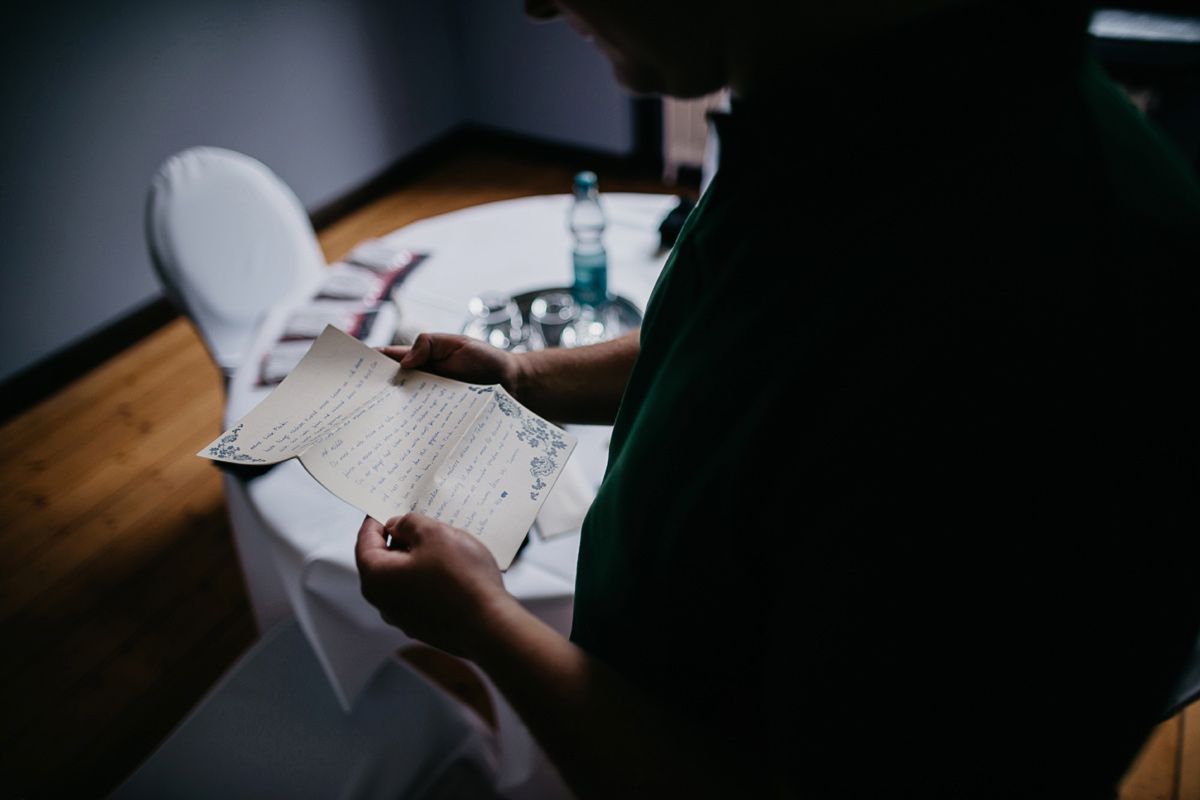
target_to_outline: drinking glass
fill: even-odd
[[[513,298],[496,293],[484,293],[469,300],[468,308],[471,316],[464,330],[464,334],[488,343],[500,349],[510,350],[524,341],[523,321],[517,304]]]
[[[561,345],[565,347],[573,347],[589,345],[613,339],[619,332],[619,320],[615,306],[611,303],[603,303],[596,306],[586,305],[582,306],[573,322],[562,331]]]
[[[558,347],[561,343],[563,332],[572,325],[579,313],[579,309],[572,294],[568,292],[554,291],[539,295],[532,300],[530,307],[530,349],[540,349],[546,347]]]

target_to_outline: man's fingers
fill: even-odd
[[[418,523],[420,515],[408,514],[403,516],[391,518],[384,527],[386,533],[391,539],[391,547],[394,549],[398,548],[406,551],[411,550],[420,543],[422,536]]]
[[[431,351],[431,337],[427,334],[420,334],[416,339],[405,355],[401,359],[400,363],[403,368],[415,368],[424,364],[429,360]]]
[[[384,527],[376,520],[367,516],[360,527],[355,545],[355,557],[360,569],[381,551],[386,551]]]
[[[355,558],[361,574],[370,572],[374,569],[387,566],[393,567],[409,563],[414,549],[420,545],[427,531],[437,529],[428,527],[433,520],[420,514],[412,513],[389,519],[385,525],[368,516],[364,520],[359,531],[355,548]]]
[[[372,517],[366,516],[360,527],[358,535],[358,546],[372,548],[383,547],[385,531],[385,526]]]
[[[412,349],[408,346],[392,346],[390,345],[377,348],[378,352],[398,362],[402,361],[403,357]]]
[[[394,562],[397,557],[403,557],[404,553],[391,550],[387,547],[387,528],[376,520],[368,516],[360,526],[355,549],[355,557],[360,573],[385,562]]]
[[[436,364],[451,357],[465,346],[473,341],[464,335],[440,334],[420,334],[414,342],[410,351],[401,364],[408,368],[415,368],[427,363]]]

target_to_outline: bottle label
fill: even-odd
[[[581,253],[577,252],[573,253],[574,273],[574,283],[573,292],[577,301],[582,304],[596,305],[607,300],[607,261],[606,252],[602,249],[594,253]]]

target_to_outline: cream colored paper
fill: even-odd
[[[507,568],[574,448],[575,438],[524,408],[500,386],[476,386],[413,370],[401,370],[396,362],[329,326],[296,368],[262,403],[197,455],[236,464],[273,464],[295,456],[320,483],[339,497],[380,521],[414,510],[478,535],[502,568]]]

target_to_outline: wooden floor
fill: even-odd
[[[0,797],[103,796],[148,754],[255,636],[232,546],[216,470],[192,454],[220,432],[222,397],[219,377],[189,324],[178,319],[0,428],[0,619],[6,656],[0,663]],[[336,259],[362,238],[382,234],[417,219],[484,202],[525,195],[567,191],[576,165],[470,150],[428,170],[400,190],[330,226],[320,236],[327,258]],[[1161,726],[1124,783],[1122,797],[1132,800],[1200,800],[1200,705]],[[601,175],[603,190],[664,191],[655,181]]]

